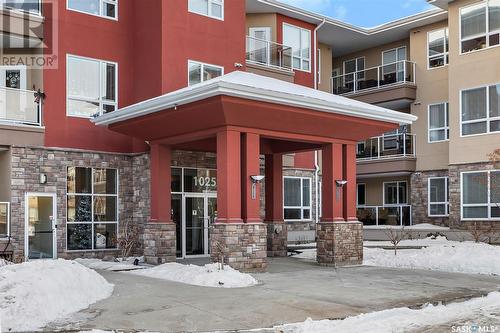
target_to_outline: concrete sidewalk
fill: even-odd
[[[435,272],[430,271],[392,269],[365,266],[339,269],[321,267],[312,262],[289,258],[270,259],[269,273],[253,275],[263,283],[255,287],[236,289],[205,288],[132,275],[126,273],[100,272],[109,282],[116,284],[113,296],[92,306],[89,310],[79,313],[73,321],[80,320],[64,328],[103,329],[145,330],[161,332],[202,332],[220,330],[241,330],[270,327],[274,325],[304,321],[308,317],[315,319],[333,319],[396,307],[406,306],[413,307],[429,302],[445,302],[458,301],[483,295],[500,288],[500,277]]]

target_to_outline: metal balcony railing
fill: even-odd
[[[371,206],[357,206],[357,216],[359,221],[363,222],[364,226],[412,226],[412,209],[411,205],[404,204],[400,205]]]
[[[4,122],[37,126],[42,126],[41,118],[41,103],[36,103],[36,92],[32,91],[19,89],[0,87],[0,122]]]
[[[391,134],[370,138],[357,144],[357,161],[387,159],[405,157],[416,157],[416,134],[402,133],[398,134]]]
[[[0,0],[0,8],[4,8],[23,12],[32,14],[40,16],[42,9],[41,0]]]
[[[292,71],[292,48],[281,44],[270,41],[248,36],[246,38],[246,59],[247,63],[251,63],[263,65],[268,67],[291,71]]]
[[[415,84],[415,63],[410,61],[405,60],[370,68],[354,72],[336,76],[332,78],[332,93],[339,95],[354,93],[364,90],[373,89],[377,89],[393,85],[409,83],[411,84]]]

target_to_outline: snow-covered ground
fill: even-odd
[[[58,260],[39,260],[18,264],[6,265],[0,268],[0,314],[2,331],[30,331],[39,329],[53,321],[61,319],[73,313],[86,308],[91,304],[108,297],[112,294],[113,288],[103,277],[94,271],[81,265],[74,261]]]
[[[443,231],[447,231],[451,229],[448,227],[444,227],[431,224],[427,223],[422,223],[420,224],[416,224],[409,226],[405,226],[405,230],[424,230]],[[401,229],[401,226],[381,225],[377,226],[363,226],[363,229]]]
[[[144,266],[144,257],[131,257],[129,258],[119,259],[119,261],[105,261],[98,259],[85,259],[81,258],[74,260],[79,263],[89,268],[98,270],[117,271],[129,271],[147,268],[149,266]],[[140,264],[139,266],[134,265],[134,259],[138,259]]]
[[[176,263],[168,263],[151,268],[145,269],[138,271],[129,272],[129,273],[138,275],[167,280],[193,285],[208,287],[237,288],[242,287],[247,287],[257,285],[258,281],[249,274],[242,273],[226,265],[224,266],[224,270],[219,270],[219,264],[208,264],[204,266],[188,265],[184,265]]]
[[[376,333],[399,332],[414,332],[420,329],[431,328],[440,325],[462,321],[469,318],[473,319],[479,316],[490,316],[492,326],[500,320],[499,316],[493,316],[494,313],[500,313],[500,292],[492,292],[488,296],[481,298],[476,298],[465,302],[434,306],[428,305],[421,309],[398,308],[369,313],[347,318],[343,320],[328,320],[314,321],[309,319],[302,323],[291,324],[275,327],[276,332],[291,333],[320,333],[343,332],[365,332]],[[479,331],[468,331],[470,332],[481,332]]]
[[[500,275],[500,246],[495,246],[483,243],[447,241],[443,236],[435,239],[430,238],[418,240],[406,240],[401,242],[399,246],[424,246],[420,249],[399,249],[396,256],[393,250],[387,250],[379,248],[364,248],[364,265],[398,268],[423,269],[453,272],[483,274],[491,274]],[[293,257],[295,258],[316,260],[316,249],[308,249]],[[390,242],[375,242],[371,241],[363,243],[366,246],[391,246]]]

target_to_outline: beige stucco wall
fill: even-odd
[[[416,167],[417,171],[444,169],[448,169],[449,142],[444,142],[428,143],[428,107],[429,105],[448,101],[448,66],[441,67],[432,69],[428,69],[427,60],[427,40],[428,32],[447,26],[448,21],[442,21],[431,25],[420,27],[411,32],[410,38],[411,48],[410,59],[416,63],[416,74],[417,94],[415,102],[411,106],[411,113],[417,116],[418,120],[412,125],[412,131],[416,136],[417,165]],[[451,109],[450,112],[454,112],[457,110]]]
[[[277,25],[277,17],[275,13],[266,13],[262,14],[246,14],[246,34],[249,35],[249,27],[271,27],[271,40],[276,42],[277,38],[277,33],[276,29]]]
[[[460,91],[464,89],[468,89],[491,84],[496,84],[500,83],[500,47],[491,48],[460,55],[459,9],[465,5],[479,2],[476,0],[459,0],[451,3],[449,7],[450,53],[449,78],[450,115],[450,137],[449,160],[449,164],[470,163],[479,162],[488,160],[487,154],[500,147],[500,133],[472,136],[464,137],[460,137]]]
[[[410,194],[410,180],[409,176],[393,176],[395,177],[373,178],[365,178],[357,179],[357,184],[366,184],[366,206],[383,206],[383,182],[403,181],[407,181],[407,187],[408,191],[407,196],[409,202]]]
[[[343,70],[343,61],[349,60],[360,57],[365,57],[365,68],[369,68],[379,66],[382,64],[382,52],[388,50],[399,47],[403,46],[407,46],[407,56],[409,55],[411,50],[410,45],[410,39],[405,39],[398,41],[382,45],[372,48],[360,51],[343,56],[334,58],[333,63],[333,68],[339,68],[341,73]]]
[[[327,92],[331,92],[331,88],[332,66],[332,48],[327,45],[319,43],[320,55],[320,62],[321,66],[320,73],[320,79],[318,85],[318,89]]]

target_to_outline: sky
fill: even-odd
[[[434,8],[434,6],[430,5],[424,0],[278,0],[286,3],[308,10],[326,15],[357,26],[366,27],[371,27]]]

